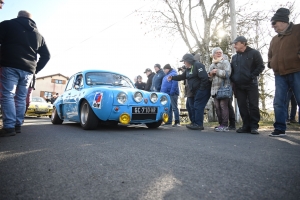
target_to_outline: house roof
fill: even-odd
[[[40,77],[36,78],[38,81],[38,79],[42,79],[54,76],[61,76],[67,79],[68,81],[69,79],[70,78],[59,73],[56,74],[54,74]]]

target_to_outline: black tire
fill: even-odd
[[[152,129],[157,128],[162,124],[162,120],[157,121],[159,122],[147,123],[146,124],[147,127]]]
[[[89,104],[85,99],[81,104],[80,109],[80,121],[81,127],[85,130],[93,130],[97,128],[99,121],[98,117],[95,114]]]
[[[61,117],[58,116],[57,110],[54,106],[53,108],[51,118],[52,125],[53,124],[62,124],[63,122],[63,120],[59,118]]]

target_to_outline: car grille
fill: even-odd
[[[156,120],[156,114],[132,114],[132,120],[147,120],[151,119],[152,120]]]

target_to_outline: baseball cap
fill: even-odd
[[[145,73],[150,71],[151,72],[153,71],[149,68],[146,68],[144,72]]]
[[[230,43],[233,44],[234,44],[238,42],[247,42],[247,39],[243,36],[238,36],[235,40]]]

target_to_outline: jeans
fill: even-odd
[[[228,101],[229,103],[230,99],[218,99],[214,98],[214,104],[215,106],[218,119],[218,121],[221,127],[222,126],[227,127],[228,125],[229,114]]]
[[[287,98],[287,92],[290,88],[294,94],[298,106],[300,106],[300,72],[290,73],[292,74],[282,75],[275,75],[275,94],[273,104],[274,108],[275,118],[274,128],[278,130],[285,131],[286,129],[287,109],[286,110]]]
[[[195,125],[196,124],[199,126],[203,126],[204,112],[205,107],[210,97],[210,88],[203,90],[198,89],[193,99],[191,99],[191,104],[195,105],[194,106],[193,112],[195,121]]]
[[[242,88],[236,87],[236,96],[239,108],[239,109],[243,123],[243,127],[246,129],[258,129],[259,125],[258,122],[260,121],[259,102],[259,98],[258,85],[249,85],[248,87]]]
[[[286,107],[287,105],[287,118],[285,119],[290,120],[295,120],[296,113],[297,109],[297,103],[294,95],[291,89],[288,92],[287,96],[287,100],[286,105],[287,103]],[[291,106],[290,115],[289,113],[289,102],[291,102]]]
[[[24,119],[24,115],[26,107],[26,97],[28,92],[28,88],[30,83],[33,76],[30,72],[27,72],[19,69],[8,67],[3,67],[3,65],[0,69],[0,102],[2,106],[3,116],[2,115],[3,123],[3,128],[7,129],[14,128],[22,125]]]
[[[192,124],[195,123],[194,108],[194,97],[187,97],[186,103],[186,107],[188,111],[189,118]]]
[[[178,102],[178,95],[172,95],[172,96],[170,95],[171,104],[169,112],[169,117],[168,124],[172,123],[173,113],[174,112],[175,119],[175,123],[180,123],[179,118]]]

